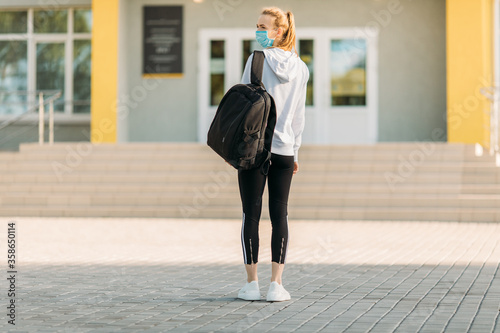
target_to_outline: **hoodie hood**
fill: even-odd
[[[282,83],[286,82],[291,81],[296,77],[298,72],[300,69],[300,63],[302,60],[294,53],[290,51],[286,51],[280,48],[269,48],[264,50],[265,58],[267,63]]]

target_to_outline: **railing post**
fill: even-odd
[[[54,105],[53,99],[50,100],[49,109],[49,144],[52,145],[54,141]]]
[[[496,86],[490,87],[484,87],[480,89],[481,94],[483,94],[490,102],[490,137],[489,150],[490,156],[495,156],[496,164],[497,167],[500,167],[500,109],[500,88]]]
[[[494,124],[493,135],[494,137],[493,141],[495,158],[495,163],[497,167],[500,167],[500,152],[499,148],[500,142],[500,109],[499,111],[500,105],[500,91],[499,87],[495,87],[495,91],[493,103],[493,119],[491,120]]]
[[[43,93],[39,93],[39,144],[42,145],[43,145],[44,139],[44,106]]]

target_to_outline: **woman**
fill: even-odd
[[[288,244],[288,226],[287,205],[292,176],[299,171],[298,155],[304,124],[306,89],[309,73],[306,65],[298,56],[295,46],[296,42],[294,16],[290,11],[286,12],[276,7],[263,9],[257,23],[256,39],[264,48],[265,58],[262,81],[266,89],[275,100],[277,117],[271,148],[271,162],[267,177],[261,173],[259,168],[237,172],[243,211],[243,219],[241,231],[241,237],[245,267],[247,272],[247,282],[238,293],[238,298],[249,300],[260,300],[257,271],[259,240],[258,229],[261,212],[263,191],[268,177],[269,209],[272,226],[271,248],[272,252],[272,270],[271,283],[266,297],[266,301],[283,301],[292,299],[282,284],[282,277]],[[249,83],[253,54],[247,60],[241,83]]]

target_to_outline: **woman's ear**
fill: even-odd
[[[280,28],[276,29],[276,34],[275,38],[279,40],[282,39],[283,35],[283,28],[279,27]]]

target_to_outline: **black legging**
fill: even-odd
[[[261,214],[262,202],[262,197],[266,181],[268,177],[269,205],[269,210],[272,227],[271,246],[272,262],[276,262],[281,264],[285,263],[286,252],[288,244],[288,217],[287,206],[294,165],[294,156],[285,156],[272,153],[268,176],[262,174],[260,168],[248,170],[238,170],[238,180],[243,211],[243,219],[241,231],[241,239],[245,264],[258,263],[259,237],[259,223]]]

